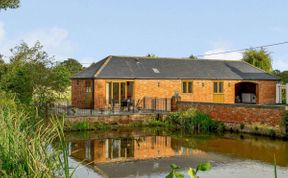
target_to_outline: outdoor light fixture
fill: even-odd
[[[232,86],[231,85],[230,81],[228,84],[228,87]]]
[[[158,79],[157,85],[158,83],[158,87],[160,87],[160,81]]]
[[[202,82],[202,87],[204,87],[204,82]]]

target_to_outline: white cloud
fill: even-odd
[[[61,56],[70,56],[73,52],[73,44],[69,39],[69,33],[65,30],[60,28],[54,27],[53,28],[47,29],[42,29],[34,31],[31,32],[24,35],[21,39],[29,45],[33,45],[36,41],[40,41],[40,42],[44,47],[44,48],[50,55]]]
[[[0,21],[0,46],[2,42],[3,41],[5,36],[5,32],[4,23]]]
[[[10,50],[8,50],[19,44],[23,41],[29,45],[30,46],[34,45],[36,41],[38,41],[42,44],[45,51],[51,56],[55,56],[56,60],[58,57],[62,59],[63,56],[73,56],[73,51],[75,50],[75,46],[69,38],[69,32],[64,29],[56,27],[47,28],[43,29],[39,29],[29,32],[17,37],[13,38],[8,38],[6,34],[5,33],[4,23],[0,21],[0,49],[1,49],[0,53],[7,57],[11,55]]]
[[[225,53],[221,53],[227,51],[227,49],[222,48],[218,48],[216,49],[210,50],[204,53],[204,54],[203,58],[206,59],[217,59],[222,60],[220,59],[229,60],[240,60],[242,57],[243,56],[241,52]],[[218,53],[220,54],[217,54]]]

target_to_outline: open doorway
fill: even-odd
[[[240,82],[235,85],[235,103],[249,103],[254,104],[258,103],[258,85],[256,83],[250,82]]]

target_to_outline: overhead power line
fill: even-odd
[[[244,51],[250,49],[266,48],[268,47],[277,46],[281,45],[288,44],[288,41],[283,41],[285,42],[282,42],[271,44],[259,46],[247,48],[240,49],[234,50],[229,50],[220,52],[210,53],[199,55],[195,56],[198,57],[202,57],[206,56],[217,55],[231,53]]]

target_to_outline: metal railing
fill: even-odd
[[[171,111],[171,98],[144,97],[140,100],[130,100],[128,99],[119,101],[113,100],[108,101],[100,100],[94,101],[94,105],[96,109],[91,108],[91,104],[89,108],[83,104],[83,107],[75,107],[70,103],[54,103],[50,110],[53,114],[60,115],[64,114],[70,116],[85,116],[108,115],[128,114],[139,113],[158,113],[167,112]]]

